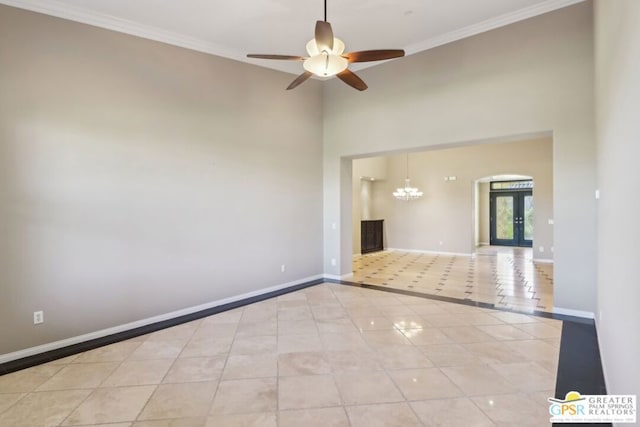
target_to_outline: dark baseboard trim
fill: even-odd
[[[564,400],[566,395],[570,391],[576,391],[583,395],[607,395],[595,324],[590,325],[564,321],[562,330],[560,351],[555,394],[555,398]],[[570,425],[611,427],[612,423],[554,423],[553,426],[562,427]]]
[[[192,321],[313,286],[326,282],[411,296],[434,300],[508,312],[521,312],[497,307],[493,304],[426,294],[405,290],[332,279],[319,279],[286,288],[174,318],[69,346],[20,359],[0,364],[0,376],[69,356]],[[606,390],[594,321],[590,319],[537,311],[525,314],[554,319],[563,321],[555,397],[562,400],[567,392],[574,390],[584,394],[606,394]],[[578,425],[611,426],[611,424],[582,424]],[[558,424],[559,427],[571,424]]]
[[[563,321],[555,394],[555,398],[564,399],[568,391],[577,391],[584,395],[606,394],[606,389],[594,320],[571,316],[539,311],[529,312],[523,312],[497,307],[493,304],[469,300],[427,294],[375,285],[370,285],[339,280],[327,279],[326,282],[377,290],[403,295],[419,297],[428,299],[508,312],[512,312],[559,320]],[[553,426],[563,427],[568,425],[610,427],[611,423],[582,423],[578,424],[570,423],[554,423]]]
[[[192,321],[233,309],[282,295],[309,287],[324,283],[325,279],[317,279],[312,281],[306,282],[279,290],[244,299],[181,316],[106,336],[19,359],[0,364],[0,376],[31,367],[87,351],[107,345],[112,344]]]

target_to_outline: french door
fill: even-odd
[[[531,247],[533,239],[533,231],[534,209],[532,191],[516,191],[510,192],[506,191],[502,192],[490,192],[490,244],[494,245]]]

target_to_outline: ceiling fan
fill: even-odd
[[[287,90],[297,87],[313,75],[324,77],[336,76],[347,84],[358,90],[362,91],[367,89],[366,83],[354,73],[347,68],[350,63],[386,60],[404,56],[405,52],[401,49],[372,50],[344,53],[345,45],[340,39],[334,37],[331,25],[327,20],[327,2],[324,0],[324,21],[317,21],[315,28],[315,37],[307,43],[306,47],[309,57],[286,55],[262,54],[248,54],[247,58],[299,61],[303,61],[304,72],[300,75],[288,86]]]

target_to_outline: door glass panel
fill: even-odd
[[[533,196],[531,195],[526,195],[524,198],[524,240],[533,240],[534,209]]]
[[[510,196],[496,196],[496,238],[503,240],[512,240],[514,237],[514,197]]]

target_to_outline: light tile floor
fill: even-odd
[[[527,312],[540,311],[553,312],[553,264],[533,262],[531,248],[489,246],[479,247],[474,256],[446,255],[417,253],[397,251],[384,251],[353,257],[353,277],[347,280],[355,282],[389,287],[427,294],[490,303],[497,307]]]
[[[71,426],[150,427],[259,426],[548,426],[547,398],[554,395],[562,321],[498,311],[345,285],[322,284],[244,307],[0,377],[0,425],[4,427]]]

